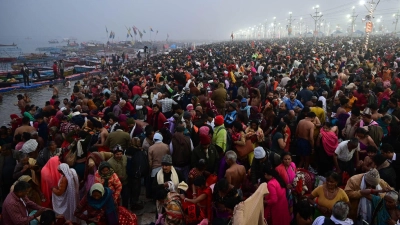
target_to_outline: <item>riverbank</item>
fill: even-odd
[[[27,90],[31,89],[35,89],[51,84],[57,84],[62,83],[65,81],[62,79],[57,79],[53,80],[49,80],[41,81],[33,83],[31,82],[30,86],[25,86],[24,83],[20,83],[14,84],[10,87],[8,87],[0,88],[0,93],[5,93],[15,91]],[[85,73],[81,73],[77,74],[73,74],[65,78],[70,81],[81,80],[85,75]],[[89,71],[89,75],[97,75],[103,72],[99,70],[95,70],[90,72]]]

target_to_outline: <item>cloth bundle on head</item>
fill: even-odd
[[[378,171],[374,168],[375,169],[372,169],[366,173],[365,173],[364,177],[365,181],[366,182],[372,186],[374,187],[378,185],[380,180],[380,176]]]
[[[161,143],[163,140],[163,136],[159,133],[155,133],[153,139],[154,143]]]
[[[211,129],[207,126],[203,126],[199,128],[199,135],[208,135],[210,130]]]
[[[224,119],[222,115],[217,115],[219,116],[216,116],[214,120],[214,124],[217,126],[219,126],[223,124],[224,124]]]
[[[21,149],[21,153],[22,152],[26,154],[28,154],[35,151],[37,149],[38,143],[35,139],[31,139],[27,141],[23,144],[23,145]]]
[[[103,196],[104,192],[104,186],[100,183],[95,183],[95,185],[94,183],[90,189],[90,195],[94,194],[93,193],[93,191],[99,191]]]
[[[200,135],[200,144],[203,145],[207,145],[211,143],[211,139],[209,135],[200,134],[199,137]]]
[[[266,155],[266,154],[265,150],[261,147],[256,147],[254,150],[254,158],[259,159],[263,159]]]
[[[171,155],[167,155],[169,154],[165,155],[164,155],[162,159],[161,164],[167,166],[171,166],[172,164],[172,159]]]
[[[188,110],[189,111],[194,109],[194,106],[192,104],[188,104],[186,108],[186,110]]]

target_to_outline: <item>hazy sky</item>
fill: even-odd
[[[273,17],[277,17],[277,22],[285,27],[287,23],[288,13],[293,11],[294,25],[303,17],[303,21],[313,27],[314,23],[310,16],[313,11],[312,7],[319,4],[324,20],[334,26],[339,25],[346,30],[349,23],[345,16],[352,13],[351,7],[356,5],[357,23],[357,30],[363,26],[360,19],[367,14],[365,7],[358,4],[359,0],[337,0],[331,1],[303,0],[214,0],[102,0],[0,0],[0,39],[15,37],[42,37],[46,39],[69,37],[77,37],[79,41],[92,40],[106,41],[106,28],[115,32],[118,40],[125,40],[127,32],[125,26],[131,27],[134,25],[141,30],[146,29],[145,39],[149,38],[149,27],[153,28],[152,38],[155,38],[156,29],[160,31],[157,36],[157,40],[165,40],[168,32],[170,39],[197,39],[213,40],[228,39],[231,32],[246,28],[261,23],[272,23]],[[400,0],[381,0],[376,12],[376,18],[382,16],[382,23],[386,24],[390,31],[394,30],[393,19],[392,15],[400,8]]]

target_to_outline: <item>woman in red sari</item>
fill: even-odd
[[[187,202],[195,204],[199,207],[200,207],[201,213],[203,214],[204,218],[208,219],[208,221],[212,221],[212,192],[211,188],[206,186],[206,180],[204,176],[198,176],[193,182],[193,183],[196,188],[197,197],[195,197],[192,199],[184,198],[184,202]]]

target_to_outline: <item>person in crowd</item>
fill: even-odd
[[[191,164],[193,168],[200,159],[204,159],[206,162],[206,171],[207,171],[212,174],[214,173],[216,174],[218,173],[219,163],[219,153],[216,146],[215,145],[211,143],[211,139],[209,135],[201,134],[200,137],[200,144],[193,149],[191,156]]]
[[[314,152],[314,129],[316,125],[315,125],[314,121],[316,117],[315,113],[313,112],[309,112],[311,113],[308,113],[306,118],[302,120],[298,123],[296,131],[297,143],[297,150],[298,154],[300,157],[299,167],[305,167],[307,170],[310,162],[310,157]]]
[[[342,201],[349,204],[349,199],[347,195],[344,190],[339,187],[338,185],[340,181],[340,176],[335,172],[328,172],[325,177],[326,181],[320,186],[319,186],[312,191],[311,195],[308,196],[308,200],[310,204],[314,206],[317,211],[314,215],[319,214],[328,217],[332,214],[332,210],[335,203],[339,201]]]
[[[320,131],[316,144],[319,148],[318,153],[319,160],[318,168],[318,172],[321,174],[325,174],[333,168],[333,156],[336,149],[338,145],[338,128],[335,126],[331,126],[333,125],[329,122],[325,122],[323,126],[320,130]]]
[[[245,131],[246,137],[246,139],[250,139],[252,143],[254,148],[262,145],[262,143],[264,140],[264,133],[260,125],[259,121],[255,120],[251,120],[250,122],[250,126],[247,127]],[[254,158],[254,153],[252,152],[251,151],[248,155],[248,160],[250,165],[251,165]]]
[[[363,160],[367,154],[366,150],[368,146],[372,146],[376,148],[377,148],[376,144],[368,134],[368,131],[364,128],[368,128],[369,127],[365,127],[361,128],[357,128],[355,132],[355,136],[359,141],[359,149],[360,147],[359,154],[360,160]]]
[[[376,166],[373,159],[377,155],[378,151],[378,149],[372,146],[368,146],[366,152],[367,152],[367,156],[362,160],[359,161],[358,167],[361,167],[361,171],[365,173],[374,168],[376,168]]]
[[[170,154],[169,146],[167,144],[163,143],[163,136],[159,133],[155,133],[153,139],[154,144],[153,145],[149,147],[148,154],[149,165],[151,170],[151,179],[155,178],[157,173],[162,169],[162,161],[163,157],[167,154]]]
[[[92,152],[87,158],[85,163],[85,167],[84,176],[80,183],[80,188],[82,189],[83,187],[85,194],[89,191],[91,187],[94,183],[95,173],[98,169],[100,165],[100,163],[104,161],[104,157],[101,153],[97,152]]]
[[[385,181],[381,179],[379,173],[376,169],[373,169],[363,174],[358,174],[351,177],[348,181],[344,189],[350,201],[350,207],[349,218],[355,221],[359,219],[362,219],[371,224],[372,215],[371,204],[365,196],[372,194],[377,194],[391,190],[390,186]]]
[[[275,131],[273,134],[271,142],[271,150],[278,154],[282,154],[283,153],[289,138],[289,136],[286,131],[288,129],[289,129],[286,123],[284,122],[280,122]]]
[[[395,170],[391,165],[389,161],[381,154],[377,154],[373,159],[373,162],[375,166],[376,170],[378,170],[380,176],[382,180],[386,181],[389,186],[394,188],[395,190],[397,186],[396,185],[397,175]]]
[[[381,150],[382,155],[385,157],[390,164],[392,168],[396,171],[396,186],[395,187],[397,191],[400,187],[400,175],[397,171],[399,171],[400,169],[400,159],[397,158],[397,155],[395,151],[394,150],[393,146],[389,145],[391,144],[384,144],[382,145]]]
[[[18,225],[27,224],[41,215],[44,211],[49,210],[36,204],[28,199],[26,195],[29,191],[30,187],[29,183],[24,181],[20,181],[15,184],[13,192],[10,192],[4,200],[3,205],[8,207],[3,207],[1,217],[3,224],[12,225]],[[37,210],[34,215],[28,215],[28,210]]]
[[[357,138],[353,138],[351,139],[346,141],[342,141],[337,147],[334,153],[333,158],[334,165],[338,173],[346,172],[350,175],[354,175],[354,165],[353,156],[355,156],[356,164],[358,164],[359,158],[359,142]]]
[[[44,197],[44,196],[41,191],[39,185],[38,185],[33,182],[31,177],[27,175],[22,175],[18,180],[14,182],[14,183],[9,190],[9,192],[12,192],[14,189],[15,184],[19,182],[19,181],[23,181],[29,183],[30,187],[29,191],[27,194],[28,199],[35,203],[39,205],[41,205],[43,200],[45,200]]]
[[[235,187],[236,189],[240,190],[241,186],[244,182],[246,177],[246,170],[244,166],[242,165],[237,164],[237,156],[235,152],[231,150],[225,153],[226,162],[229,168],[226,170],[225,177],[229,183]]]
[[[264,177],[267,182],[269,194],[265,196],[264,205],[264,216],[268,224],[275,225],[289,225],[291,220],[291,215],[290,217],[288,202],[286,198],[286,184],[278,172],[271,168],[265,167],[264,170]]]
[[[119,180],[118,176],[108,162],[104,161],[104,162],[100,163],[99,167],[95,174],[95,178],[94,182],[102,184],[105,187],[109,188],[112,192],[112,196],[116,204],[119,204],[121,195],[122,187],[121,181]]]
[[[191,160],[191,154],[194,148],[191,140],[190,137],[185,136],[183,132],[185,130],[184,126],[178,125],[176,128],[176,132],[172,135],[172,139],[170,144],[169,145],[170,153],[172,157],[173,161],[174,168],[177,170],[181,171],[184,177],[186,178],[188,177]]]
[[[214,128],[214,132],[212,138],[212,142],[215,147],[217,147],[220,154],[225,152],[227,149],[226,150],[227,138],[227,131],[224,125],[224,118],[220,115],[219,115],[215,117],[214,122],[215,126]]]
[[[371,201],[372,207],[373,215],[371,220],[373,224],[381,225],[390,224],[395,224],[399,221],[400,215],[399,199],[399,195],[398,192],[394,191],[387,191],[383,198],[380,196],[371,194],[366,197],[367,198]]]
[[[13,156],[12,148],[11,144],[6,144],[1,146],[0,151],[0,167],[1,171],[0,176],[0,182],[2,187],[1,190],[1,198],[3,201],[10,191],[10,187],[13,185],[13,181],[16,180],[13,178],[13,174],[16,164],[16,160],[14,154]]]
[[[350,211],[349,206],[346,202],[341,201],[337,201],[334,205],[332,209],[332,214],[329,216],[320,216],[315,219],[312,225],[336,224],[349,225],[353,224],[353,220],[349,218],[348,219],[349,211]]]
[[[127,158],[125,154],[125,151],[122,146],[118,145],[116,145],[113,150],[113,157],[111,158],[107,161],[117,175],[122,185],[121,195],[122,201],[122,205],[126,208],[128,208],[128,204],[129,196],[128,189],[127,162]]]
[[[194,187],[195,185],[197,196],[192,199],[186,198],[182,199],[186,202],[192,203],[195,204],[200,207],[201,212],[203,213],[205,218],[209,220],[207,221],[212,221],[212,192],[211,188],[206,186],[206,180],[204,176],[198,176],[193,182]]]
[[[63,163],[58,166],[58,171],[62,176],[60,179],[58,186],[53,188],[52,191],[53,192],[52,199],[53,208],[56,213],[63,216],[66,220],[77,223],[79,222],[74,215],[74,211],[76,208],[79,201],[79,182],[78,177],[74,169],[70,169],[68,165]]]
[[[50,141],[48,144],[48,147],[46,147],[39,152],[36,163],[38,166],[42,168],[48,161],[51,157],[58,156],[62,155],[61,154],[61,148],[57,148],[57,146],[55,142],[54,141]]]
[[[108,134],[107,138],[104,144],[106,146],[110,149],[114,149],[117,145],[119,145],[124,149],[125,149],[130,146],[131,142],[130,134],[122,130],[122,127],[118,124],[114,127],[115,129],[115,131]]]
[[[242,201],[242,198],[239,193],[237,189],[232,185],[224,178],[222,178],[216,183],[214,187],[212,200],[215,207],[215,216],[213,220],[213,224],[219,224],[223,225],[228,224],[233,215],[233,212],[236,205]]]
[[[113,194],[112,190],[106,187],[99,183],[94,183],[89,192],[82,198],[77,207],[74,214],[77,218],[82,220],[89,224],[93,223],[97,225],[136,225],[138,224],[136,216],[121,206],[117,206],[114,201]]]
[[[157,195],[161,192],[169,189],[171,185],[175,185],[173,186],[176,187],[180,184],[179,183],[183,181],[183,177],[180,171],[175,170],[175,169],[172,165],[172,157],[167,154],[162,157],[161,163],[162,167],[156,174],[152,182],[152,188],[153,192]],[[158,201],[156,206],[157,208],[157,212],[159,212],[161,207],[162,207],[162,202]],[[168,183],[172,181],[172,184]]]

